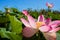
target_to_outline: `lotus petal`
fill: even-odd
[[[42,32],[48,32],[51,28],[47,26],[42,26],[38,29]]]
[[[23,18],[21,18],[22,23],[27,27],[31,27],[28,21]]]
[[[42,22],[46,21],[43,19],[45,19],[43,15],[41,15],[38,17],[38,21]]]
[[[51,21],[53,22],[49,23],[49,27],[50,26],[53,28],[55,28],[59,26],[60,24],[60,20],[55,20],[57,21]]]
[[[22,13],[27,16],[28,15],[28,11],[27,10],[23,10]]]
[[[27,18],[28,16],[28,20],[30,24],[32,27],[32,28],[36,28],[36,22],[34,21],[36,21],[32,16],[28,15]]]
[[[51,19],[49,17],[48,20],[47,18],[45,22],[46,24],[47,26],[51,21]]]
[[[50,32],[48,33],[43,33],[46,39],[47,40],[56,40],[56,33],[54,32]]]
[[[23,29],[23,35],[26,37],[32,37],[37,31],[37,30],[32,28],[26,27]]]
[[[50,31],[48,32],[56,32],[60,30],[60,27],[53,29]]]

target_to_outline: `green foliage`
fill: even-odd
[[[9,21],[10,21],[10,25],[7,27],[12,29],[10,31],[6,31],[6,28],[0,28],[0,34],[1,38],[7,38],[11,40],[22,40],[22,33],[21,35],[22,31],[22,23],[14,16],[7,14],[6,16]],[[4,17],[3,18],[5,19],[0,21],[4,21],[7,19]],[[4,23],[5,22],[3,22],[3,23]]]
[[[60,40],[60,33],[56,33],[57,37],[57,39],[55,40]]]
[[[6,28],[0,28],[0,34],[2,38],[9,38],[6,34]],[[8,31],[7,30],[7,32],[8,32]]]
[[[9,21],[6,16],[0,16],[0,23],[5,23]]]
[[[10,22],[11,27],[11,31],[16,33],[19,34],[22,32],[22,23],[14,16],[12,16],[8,15]]]
[[[35,18],[37,19],[39,15],[39,12],[36,10],[32,11],[29,11],[30,15],[31,15]]]
[[[0,36],[3,38],[7,38],[11,40],[22,40],[22,35],[21,34],[19,35],[15,34],[17,33],[6,31],[6,29],[4,28],[0,28]]]
[[[60,14],[55,14],[52,12],[48,12],[48,17],[52,18],[52,20],[60,20]]]

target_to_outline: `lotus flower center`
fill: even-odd
[[[45,22],[36,22],[36,26],[37,28],[41,27],[44,23]]]

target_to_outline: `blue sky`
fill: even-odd
[[[8,8],[12,7],[17,8],[20,10],[27,9],[27,8],[38,9],[44,9],[42,8],[47,9],[46,4],[46,2],[53,3],[54,5],[53,9],[56,10],[60,10],[60,0],[0,0],[0,10],[4,10],[4,7],[8,7]]]

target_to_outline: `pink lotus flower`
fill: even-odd
[[[23,35],[26,37],[31,37],[35,34],[40,30],[41,32],[49,34],[50,33],[54,33],[58,31],[59,29],[60,31],[60,27],[57,26],[60,24],[60,20],[53,21],[52,22],[50,18],[46,19],[45,19],[43,15],[40,15],[38,18],[38,20],[35,19],[31,16],[25,11],[23,11],[23,15],[24,13],[26,15],[28,20],[26,20],[23,18],[21,18],[22,23],[26,26],[23,30]]]
[[[50,8],[54,7],[52,6],[54,5],[47,2],[46,5],[47,6]]]

